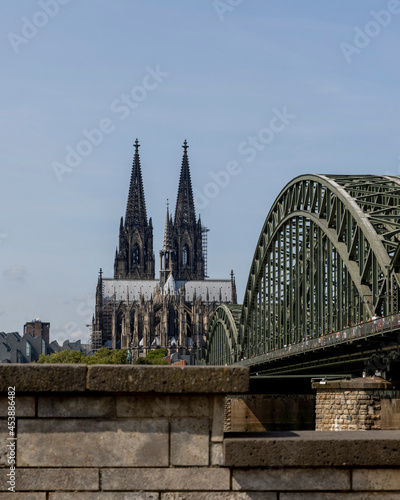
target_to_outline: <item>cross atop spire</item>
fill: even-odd
[[[135,149],[132,168],[126,213],[125,222],[128,227],[147,227],[147,215],[146,208],[143,185],[139,152],[139,148],[140,144],[137,138],[134,144]]]
[[[187,150],[189,147],[187,143],[187,140],[185,139],[182,147],[184,150],[184,155],[187,155]]]

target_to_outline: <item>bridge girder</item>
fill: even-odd
[[[230,364],[239,361],[238,354],[241,353],[241,347],[238,342],[237,318],[235,322],[235,317],[240,310],[240,306],[222,304],[216,308],[210,321],[209,330],[213,332],[207,343],[206,356],[208,360],[208,364]],[[222,352],[224,358],[220,357]]]
[[[235,322],[225,323],[225,338],[237,338],[237,352],[233,355],[224,354],[222,344],[218,356],[212,354],[213,348],[209,349],[210,356],[230,362],[240,356],[255,356],[307,338],[314,338],[333,330],[339,330],[349,323],[367,321],[376,311],[388,315],[398,312],[398,297],[400,262],[400,178],[392,176],[334,176],[313,174],[296,177],[281,191],[268,214],[260,235],[251,266],[238,327]],[[209,346],[213,344],[213,331],[210,327]],[[226,349],[233,349],[227,340]]]

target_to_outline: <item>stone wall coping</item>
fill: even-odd
[[[384,379],[380,377],[359,377],[361,378],[334,380],[330,380],[312,383],[312,388],[321,391],[335,389],[362,390],[367,389],[375,389],[379,390],[384,389],[393,389],[393,384]]]
[[[365,467],[374,466],[378,463],[382,466],[400,466],[400,430],[377,431],[302,431],[268,432],[247,437],[225,437],[224,441],[225,455],[225,465],[231,467],[321,467],[344,466],[358,466]]]
[[[14,387],[17,393],[67,392],[138,393],[179,393],[228,394],[245,393],[249,391],[249,369],[244,367],[191,366],[135,365],[96,365],[62,364],[0,364],[0,392],[7,392],[9,387]]]

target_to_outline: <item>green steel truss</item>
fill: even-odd
[[[237,357],[237,353],[242,351],[238,341],[238,328],[241,310],[241,306],[235,305],[226,305],[224,304],[217,307],[212,316],[208,330],[214,332],[210,338],[207,345],[209,354],[208,359],[208,364],[216,365],[221,364],[230,364],[235,362]],[[230,332],[229,336],[226,332]]]
[[[365,176],[303,175],[292,180],[281,192],[273,204],[262,229],[252,262],[240,316],[236,323],[225,306],[217,307],[210,324],[206,359],[209,364],[228,364],[276,350],[366,321],[376,312],[387,316],[399,312],[400,254],[400,176]]]

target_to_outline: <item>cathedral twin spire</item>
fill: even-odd
[[[160,252],[161,262],[161,282],[173,270],[177,280],[204,279],[204,261],[202,253],[202,230],[200,221],[196,224],[195,210],[187,150],[189,146],[185,140],[183,146],[184,151],[182,161],[174,222],[167,203],[167,210],[163,244],[163,248]],[[114,269],[114,278],[122,278],[154,279],[153,231],[151,218],[147,222],[147,216],[139,151],[140,142],[136,139],[125,220],[125,225],[121,217],[119,245],[116,254]]]
[[[173,275],[176,280],[186,281],[193,280],[203,280],[205,277],[205,264],[203,256],[203,248],[202,243],[203,239],[202,228],[200,220],[196,224],[196,219],[188,157],[187,150],[189,147],[185,139],[183,146],[184,151],[182,161],[177,198],[174,222],[169,214],[169,206],[167,202],[167,210],[164,233],[163,249],[160,252],[160,277],[161,285],[163,285],[171,274]]]
[[[135,151],[133,161],[128,198],[126,211],[125,222],[127,226],[132,227],[147,226],[147,217],[145,200],[139,152],[139,148],[140,144],[137,138],[134,145]]]
[[[178,191],[175,213],[175,224],[180,226],[189,225],[193,225],[196,221],[192,187],[187,150],[188,148],[187,142],[185,139],[183,146],[184,151],[183,155]]]
[[[137,138],[133,147],[135,147],[125,219],[125,225],[121,217],[119,240],[119,251],[117,248],[114,266],[114,278],[154,279],[153,231],[151,218],[147,221],[147,216],[143,184],[139,151],[139,142]]]

